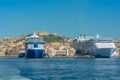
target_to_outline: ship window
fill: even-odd
[[[43,42],[43,38],[30,38],[26,39],[26,42],[33,42],[31,43],[36,42]]]
[[[43,49],[43,45],[42,44],[38,44],[38,48],[39,48]]]
[[[38,44],[34,44],[34,47],[37,48],[38,48]]]
[[[34,48],[34,44],[28,44],[28,48]]]

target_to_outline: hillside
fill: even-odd
[[[8,37],[1,39],[0,44],[0,56],[3,52],[3,55],[5,53],[7,55],[13,55],[18,54],[18,51],[19,47],[24,46],[25,40],[26,37],[30,37],[32,34],[28,34],[24,35],[15,37]],[[65,36],[62,36],[57,34],[53,34],[43,31],[37,31],[35,32],[38,36],[43,37],[43,38],[46,43],[45,42],[46,45],[52,43],[56,42],[59,43],[69,42]]]

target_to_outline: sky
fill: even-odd
[[[13,36],[17,36],[32,33],[35,31],[41,30],[46,31],[52,33],[56,33],[70,37],[74,38],[80,35],[80,34],[93,35],[100,34],[101,36],[105,36],[113,38],[120,38],[120,0],[0,0],[0,38],[4,37]]]

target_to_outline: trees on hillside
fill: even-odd
[[[47,43],[52,42],[63,42],[64,40],[64,38],[60,36],[56,35],[49,34],[51,35],[46,35],[42,36]]]

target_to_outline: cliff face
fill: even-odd
[[[91,53],[92,49],[91,47],[94,45],[92,43],[87,41],[83,42],[74,42],[73,40],[72,46],[75,50],[76,48],[76,55],[79,55],[77,56],[82,55],[89,55]]]

